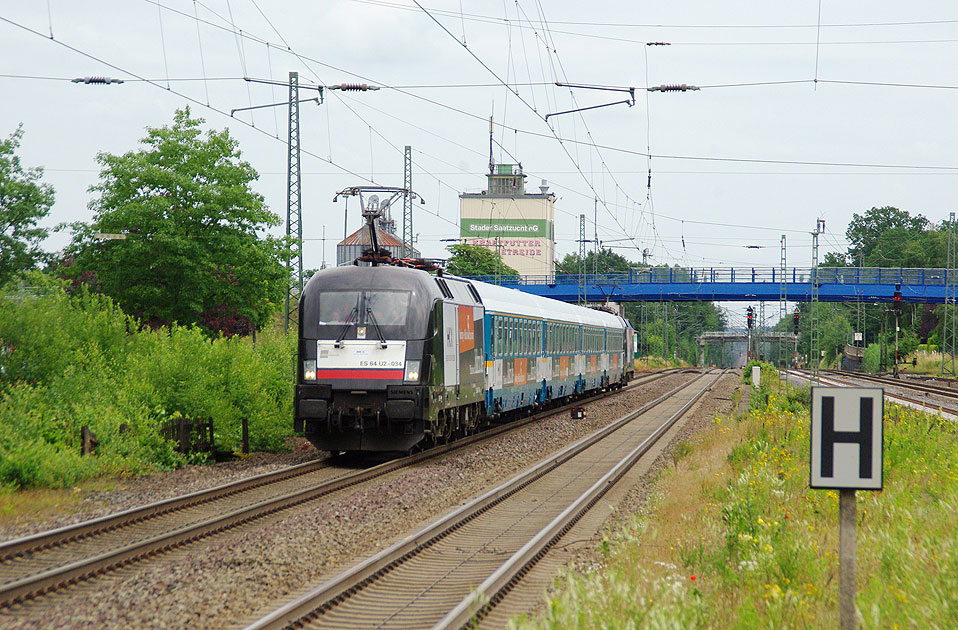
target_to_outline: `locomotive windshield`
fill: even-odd
[[[410,300],[410,292],[389,290],[368,290],[364,291],[324,291],[319,296],[319,325],[344,325],[349,322],[362,325],[375,323],[381,326],[404,326],[406,323]]]
[[[370,312],[380,326],[400,326],[405,325],[409,305],[410,295],[408,291],[364,291],[365,304],[363,310],[367,317]]]
[[[330,291],[322,293],[319,305],[319,325],[340,325],[345,324],[347,320],[354,321],[360,307],[360,301],[361,291]]]

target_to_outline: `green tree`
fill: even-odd
[[[50,185],[39,183],[43,172],[41,168],[24,168],[16,154],[24,130],[19,126],[10,137],[0,142],[0,285],[6,283],[14,274],[34,267],[43,256],[38,243],[47,236],[47,231],[36,226],[39,221],[47,216],[54,201],[54,191]]]
[[[509,276],[519,276],[518,271],[504,264],[500,255],[486,247],[466,244],[457,244],[446,247],[452,255],[447,262],[446,270],[452,274],[462,276],[494,275]]]
[[[584,269],[586,274],[597,273],[603,274],[628,273],[631,268],[638,265],[623,256],[614,252],[610,249],[603,248],[598,252],[588,252],[584,259]],[[583,260],[578,254],[568,254],[557,265],[560,273],[579,274],[580,264]]]
[[[903,247],[909,240],[917,239],[928,227],[929,223],[928,219],[921,215],[913,216],[905,210],[887,206],[880,208],[872,208],[861,215],[854,213],[846,231],[846,237],[850,243],[847,259],[848,264],[852,266],[867,266],[879,267],[902,266],[905,259]]]
[[[63,265],[67,274],[112,297],[126,311],[153,327],[173,323],[199,325],[214,333],[247,334],[267,323],[283,298],[288,275],[283,264],[285,253],[283,240],[259,237],[258,230],[281,223],[278,216],[267,210],[263,198],[250,187],[259,174],[241,156],[237,141],[229,136],[228,130],[201,132],[202,119],[191,118],[189,108],[175,112],[173,125],[148,129],[140,149],[120,155],[102,153],[96,156],[102,168],[99,183],[90,189],[100,195],[90,205],[96,216],[90,225],[74,225],[74,239]],[[95,233],[124,233],[124,240],[102,240]]]

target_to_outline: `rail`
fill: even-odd
[[[110,572],[134,562],[183,546],[225,530],[325,496],[333,492],[368,481],[394,471],[515,429],[583,402],[591,402],[622,392],[617,390],[554,407],[451,443],[324,481],[312,481],[281,492],[267,490],[275,483],[299,478],[328,468],[328,460],[320,460],[168,500],[161,501],[120,513],[0,543],[0,609],[56,591],[68,585]],[[638,377],[630,386],[643,385],[680,370],[667,370]],[[149,524],[145,529],[151,531],[162,530],[160,534],[135,531],[137,526],[168,517],[171,521],[159,528]],[[237,503],[226,507],[210,508],[217,501],[237,499]],[[188,509],[204,509],[203,516],[189,516]],[[257,491],[257,497],[243,498],[244,492]],[[52,551],[52,557],[42,557]]]
[[[450,614],[435,627],[458,627],[471,621],[508,584],[543,553],[613,482],[707,390],[711,382],[684,401],[682,407],[656,426],[652,436],[622,458],[608,459],[609,451],[593,452],[596,462],[619,463],[566,504],[553,487],[542,492],[551,499],[545,502],[538,493],[527,499],[520,493],[551,473],[597,445],[614,443],[615,448],[628,451],[629,440],[603,440],[627,426],[636,418],[682,391],[693,390],[702,375],[600,429],[407,537],[250,624],[245,630],[273,630],[292,626],[369,627],[385,619],[390,626],[430,627],[449,610]],[[497,555],[518,542],[519,548],[498,569],[491,567],[489,554],[480,552],[489,545],[488,536],[494,537]],[[562,512],[541,529],[536,518],[527,518],[534,510],[528,506],[515,510],[515,501]],[[522,525],[509,526],[501,520],[506,512],[521,519]],[[489,576],[488,569],[495,569],[478,594],[469,586]],[[566,477],[559,475],[562,489],[569,485]],[[576,477],[583,485],[591,475]],[[495,515],[493,511],[500,507],[503,514]],[[400,593],[392,589],[401,582]],[[364,611],[356,616],[354,607]],[[598,465],[592,472],[601,475]],[[440,583],[444,574],[448,581]]]

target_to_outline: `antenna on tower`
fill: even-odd
[[[494,132],[493,115],[490,115],[489,120],[489,134],[490,138],[489,147],[489,171],[492,175],[494,171],[493,146],[493,136]]]

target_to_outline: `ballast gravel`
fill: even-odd
[[[75,488],[71,491],[80,501],[69,513],[46,519],[25,516],[0,525],[0,542],[127,510],[135,507],[203,490],[324,457],[329,454],[316,450],[305,438],[289,438],[288,443],[290,451],[281,453],[253,453],[243,458],[211,465],[188,465],[176,470],[137,477],[94,482],[91,489]]]
[[[40,600],[0,611],[0,626],[7,628],[212,628],[239,627],[302,592],[321,583],[349,565],[377,551],[581,437],[693,378],[692,374],[675,374],[606,400],[585,404],[588,413],[583,421],[572,421],[564,412],[507,435],[499,436],[363,485],[209,538],[151,561],[145,562]],[[246,476],[234,467],[212,482],[202,476],[222,474],[205,467],[186,479],[171,472],[168,484],[159,483],[156,498],[225,483],[229,476]]]

